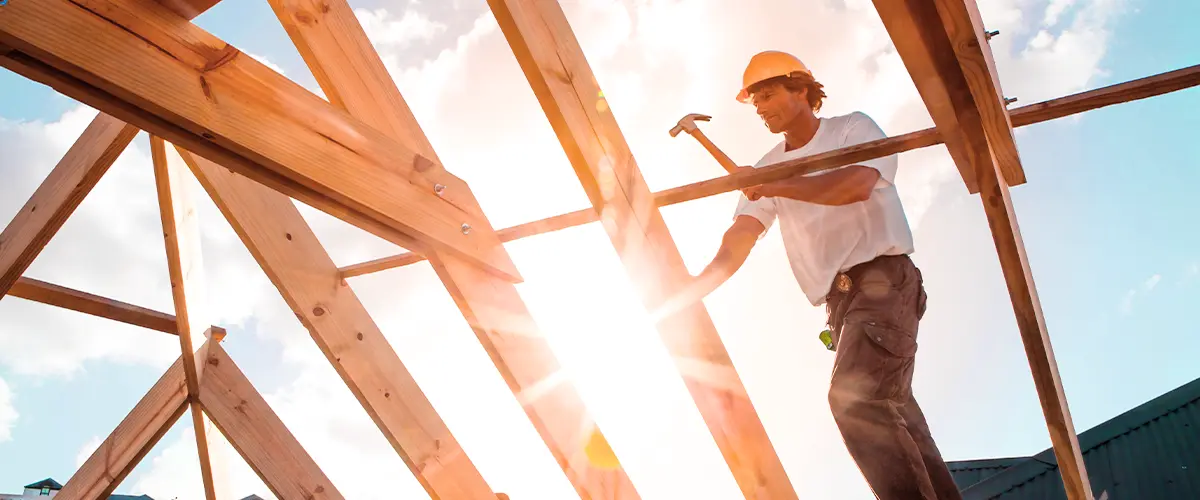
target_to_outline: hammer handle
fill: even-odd
[[[708,139],[701,130],[696,129],[689,132],[694,138],[698,140],[701,144],[718,162],[730,174],[735,173],[738,169],[738,165]]]

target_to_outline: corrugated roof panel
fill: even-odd
[[[1169,500],[1200,499],[1200,378],[1081,434],[1079,439],[1096,499],[1107,491],[1109,500]],[[1053,451],[1049,450],[1018,463],[963,490],[964,499],[1033,500],[1062,500],[1066,498]]]

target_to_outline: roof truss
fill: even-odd
[[[344,0],[268,0],[328,97],[327,103],[187,21],[214,5],[211,0],[44,0],[9,4],[0,18],[0,64],[102,111],[0,236],[0,297],[7,294],[178,335],[182,355],[62,489],[63,498],[96,498],[109,494],[185,410],[192,408],[207,498],[215,498],[222,484],[209,462],[206,432],[221,432],[275,494],[284,498],[342,498],[219,344],[225,331],[209,323],[195,291],[204,285],[195,220],[181,178],[194,174],[365,409],[432,498],[489,498],[493,493],[342,278],[428,259],[518,399],[554,375],[560,367],[513,286],[521,278],[500,243],[595,221],[601,221],[648,308],[655,311],[678,286],[685,268],[657,208],[767,182],[944,143],[971,193],[979,194],[989,221],[1067,493],[1073,500],[1092,496],[1008,191],[1026,181],[1011,129],[1200,84],[1200,65],[1008,111],[974,0],[875,0],[877,9],[935,123],[933,128],[651,194],[613,117],[591,101],[602,95],[560,6],[550,0],[488,0],[497,19],[591,201],[592,207],[495,232],[466,184],[445,170]],[[150,132],[177,317],[20,276],[140,129]],[[689,390],[746,498],[795,498],[795,493],[702,305],[666,315],[657,326],[682,371],[697,360],[722,369],[728,378],[719,388],[688,379]],[[575,388],[568,385],[524,404],[528,416],[581,497],[640,498],[623,469],[599,471],[580,458],[579,422],[590,419]],[[411,253],[338,270],[287,197],[291,196],[409,249]],[[171,165],[166,141],[171,141],[183,162]]]

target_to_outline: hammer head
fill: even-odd
[[[673,127],[669,132],[672,137],[675,137],[681,131],[691,132],[697,129],[695,121],[699,120],[703,121],[707,121],[711,119],[711,117],[706,115],[693,113],[687,115],[679,120],[676,126]]]

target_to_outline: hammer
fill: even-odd
[[[695,122],[698,120],[705,121],[709,121],[712,117],[701,114],[692,113],[687,115],[679,120],[676,126],[670,129],[669,133],[673,137],[677,136],[679,132],[686,131],[702,144],[704,148],[713,155],[713,156],[730,175],[738,170],[738,165],[735,163],[709,140],[698,128]]]

